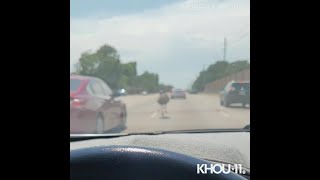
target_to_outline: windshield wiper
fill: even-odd
[[[246,125],[243,129],[245,129],[249,131],[250,133],[250,124]]]
[[[106,138],[111,138],[127,136],[136,135],[151,135],[170,134],[197,133],[216,133],[235,132],[250,132],[250,123],[248,126],[247,124],[244,128],[240,129],[201,129],[181,130],[162,131],[146,132],[139,132],[129,133],[101,134],[70,134],[70,141],[78,141],[91,139]]]
[[[163,131],[154,132],[140,133],[129,133],[129,135],[148,135],[168,134],[188,133],[217,133],[222,132],[220,133],[231,132],[250,132],[250,129],[246,128],[241,128],[243,129],[197,129],[185,130],[181,130]]]
[[[127,136],[134,135],[154,135],[163,134],[166,132],[156,131],[154,132],[148,132],[130,133],[121,133],[103,134],[70,134],[70,141],[79,141],[93,139],[100,139],[111,138]]]
[[[71,142],[75,141],[79,141],[92,139],[107,138],[113,138],[123,136],[129,135],[126,133],[118,133],[116,134],[70,134],[70,140]]]

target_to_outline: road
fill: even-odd
[[[166,114],[166,118],[161,118],[159,107],[157,103],[158,94],[151,94],[149,95],[130,95],[120,98],[126,103],[128,115],[127,122],[127,128],[122,132],[147,132],[156,131],[179,130],[196,129],[229,128],[241,128],[250,123],[250,107],[242,108],[240,105],[226,108],[219,105],[219,98],[217,95],[201,94],[188,94],[186,99],[178,99],[170,100],[167,106],[168,113]]]

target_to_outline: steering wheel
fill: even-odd
[[[141,180],[146,179],[204,179],[231,180],[241,180],[246,179],[241,176],[232,172],[232,171],[228,174],[221,173],[219,174],[211,173],[209,169],[207,174],[197,174],[197,164],[205,164],[209,165],[210,163],[206,161],[185,155],[160,149],[142,147],[128,146],[101,146],[97,147],[93,147],[74,150],[71,150],[70,155],[70,180],[105,180],[110,179],[114,180],[123,179],[137,179]]]

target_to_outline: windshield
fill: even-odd
[[[250,83],[250,53],[250,0],[179,0],[137,1],[125,0],[121,1],[109,0],[104,1],[92,0],[71,0],[70,29],[70,73],[80,79],[86,79],[78,92],[81,80],[70,79],[70,112],[70,134],[104,134],[137,133],[167,131],[223,129],[241,129],[250,123]]]
[[[236,90],[241,90],[242,89],[246,90],[250,90],[250,84],[248,83],[233,83],[232,87],[233,86]]]

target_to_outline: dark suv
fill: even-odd
[[[241,103],[244,108],[246,104],[249,104],[250,106],[250,82],[246,81],[232,81],[228,83],[227,84],[224,88],[220,93],[220,104],[226,107],[227,107],[234,103]]]

